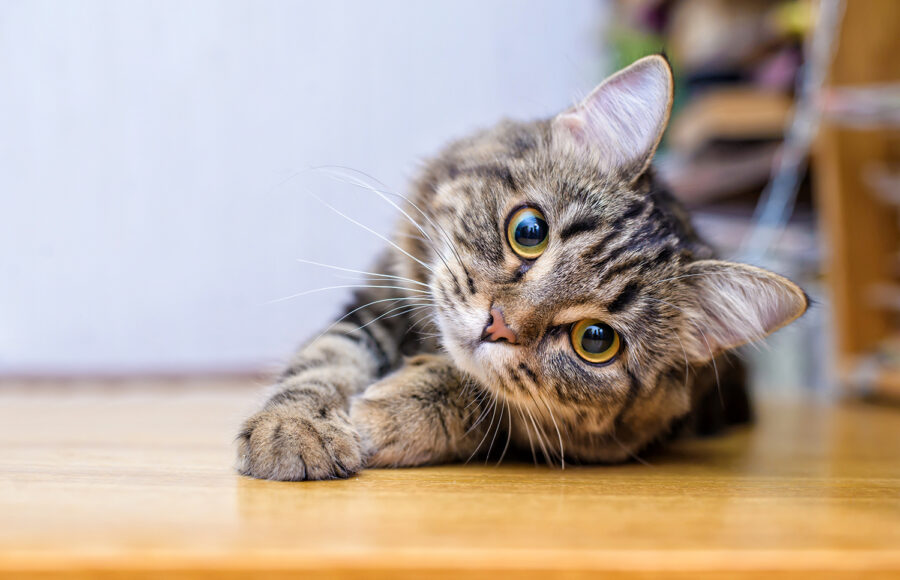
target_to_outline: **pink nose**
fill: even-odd
[[[517,340],[516,334],[506,325],[502,312],[499,308],[492,308],[490,312],[492,318],[492,322],[485,329],[481,339],[492,341],[507,340],[510,344],[515,344]]]

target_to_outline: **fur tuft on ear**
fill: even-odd
[[[684,345],[690,357],[696,361],[706,361],[724,351],[764,337],[792,322],[804,313],[808,306],[808,297],[796,284],[783,277],[763,269],[747,265],[714,260],[704,260],[691,263],[680,277],[691,291],[690,306],[684,310],[689,316],[689,326],[683,330],[689,337]]]
[[[637,177],[646,169],[664,132],[672,106],[673,92],[672,72],[668,62],[662,55],[644,57],[608,78],[579,104],[557,116],[552,122],[554,137],[561,143],[574,145],[598,157],[601,169],[608,172],[621,172],[631,177]]]

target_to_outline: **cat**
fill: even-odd
[[[647,56],[608,78],[581,102],[551,119],[525,123],[508,121],[453,143],[425,165],[409,196],[396,205],[403,217],[392,242],[342,318],[298,352],[278,379],[272,397],[245,422],[238,436],[238,470],[247,476],[279,480],[312,480],[348,477],[366,467],[413,466],[524,452],[557,464],[623,462],[663,437],[741,373],[722,374],[727,351],[775,331],[802,315],[809,304],[806,294],[790,280],[756,267],[720,261],[695,232],[685,211],[658,183],[650,163],[669,119],[673,93],[672,71],[664,56]]]

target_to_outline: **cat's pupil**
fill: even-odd
[[[532,215],[523,218],[516,227],[515,234],[515,239],[518,244],[527,247],[531,247],[539,245],[546,238],[548,230],[548,225],[542,218]]]
[[[595,324],[586,328],[582,337],[581,344],[582,348],[587,352],[593,354],[599,354],[607,351],[612,346],[614,339],[614,332],[611,327],[604,324]]]

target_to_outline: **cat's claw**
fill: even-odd
[[[360,470],[364,465],[359,434],[353,427],[346,412],[338,409],[314,413],[300,405],[274,407],[260,411],[247,420],[238,437],[238,472],[255,478],[289,481],[331,479],[349,477]]]

